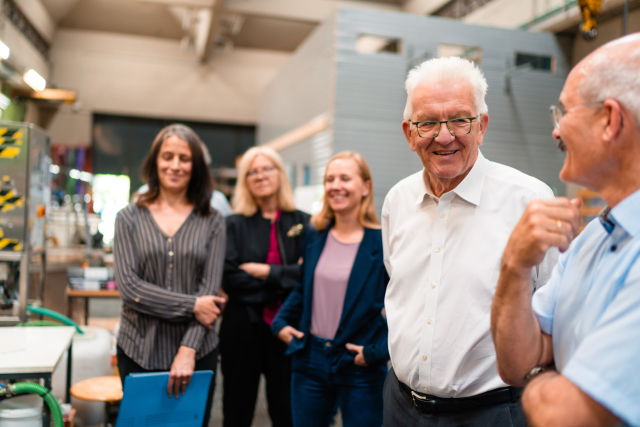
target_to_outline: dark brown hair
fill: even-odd
[[[158,198],[160,190],[160,184],[157,165],[157,160],[163,141],[172,136],[176,136],[188,143],[191,152],[192,162],[191,175],[187,191],[187,198],[194,206],[195,211],[198,215],[207,216],[211,213],[210,201],[213,190],[213,181],[208,169],[203,151],[204,144],[192,129],[182,124],[173,124],[162,129],[155,138],[149,153],[142,166],[142,179],[148,184],[149,190],[138,197],[136,204],[140,207],[152,203]]]

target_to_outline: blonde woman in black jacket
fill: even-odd
[[[290,402],[291,358],[285,355],[286,346],[270,333],[270,326],[282,303],[297,283],[305,229],[309,221],[309,215],[295,209],[292,190],[279,155],[272,149],[265,147],[254,147],[247,151],[240,161],[238,180],[233,200],[234,214],[227,218],[227,245],[222,288],[228,296],[220,333],[221,366],[223,375],[223,414],[225,427],[251,427],[261,373],[265,376],[269,414],[274,427],[288,427],[292,425]]]

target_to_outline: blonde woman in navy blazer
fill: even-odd
[[[288,345],[287,354],[293,354],[291,397],[294,427],[328,427],[337,409],[341,412],[344,427],[367,427],[382,426],[383,385],[387,372],[388,351],[386,319],[382,315],[386,287],[389,279],[384,265],[381,233],[373,202],[371,175],[368,167],[361,155],[353,152],[342,152],[331,158],[325,173],[325,194],[323,210],[311,219],[311,225],[306,232],[300,282],[282,306],[272,325],[272,331]]]

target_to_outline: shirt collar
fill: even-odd
[[[640,212],[640,190],[637,190],[619,203],[613,208],[606,208],[605,210],[608,217],[612,217],[615,223],[616,224],[621,226],[630,236],[634,237],[640,233],[640,217],[637,212]]]
[[[488,165],[488,161],[478,149],[478,156],[475,163],[469,173],[457,187],[452,190],[457,195],[467,201],[477,206],[479,203],[481,197],[483,185]],[[421,179],[422,185],[422,191],[419,192],[414,204],[416,205],[421,204],[427,194],[435,199],[435,196],[424,178],[424,168]]]

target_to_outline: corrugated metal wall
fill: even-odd
[[[403,86],[412,57],[437,57],[438,44],[443,43],[480,47],[483,51],[482,68],[490,87],[486,99],[489,109],[490,121],[481,150],[488,159],[517,168],[558,188],[564,194],[564,186],[558,178],[564,155],[557,150],[550,135],[552,128],[548,111],[549,105],[556,102],[568,72],[568,64],[555,37],[550,34],[507,30],[468,25],[458,21],[368,9],[341,7],[337,16],[336,67],[336,94],[334,128],[334,152],[349,149],[361,152],[370,164],[374,177],[376,204],[379,211],[387,191],[401,179],[422,168],[418,155],[410,151],[401,129],[401,123],[406,97]],[[556,62],[556,72],[531,71],[518,75],[511,80],[511,96],[505,92],[505,73],[509,67],[513,67],[516,51],[553,56]],[[355,51],[356,40],[362,33],[402,39],[403,47],[401,53],[362,54]]]
[[[422,168],[418,156],[410,150],[401,130],[402,114],[406,100],[404,81],[409,68],[427,58],[437,56],[438,44],[443,43],[479,47],[484,52],[481,65],[489,84],[488,101],[490,120],[482,151],[488,159],[511,166],[536,177],[564,192],[564,186],[558,178],[564,155],[557,150],[550,135],[552,128],[547,107],[557,101],[568,72],[568,63],[560,44],[552,34],[508,30],[468,25],[458,21],[393,12],[343,6],[338,9],[336,15],[321,25],[296,52],[290,61],[262,96],[258,140],[263,144],[325,112],[333,121],[330,130],[280,151],[286,161],[312,165],[312,184],[320,182],[324,166],[330,155],[343,150],[353,150],[362,153],[370,164],[374,178],[376,206],[380,211],[386,192],[400,180]],[[535,70],[516,75],[511,81],[511,93],[505,92],[505,72],[514,66],[516,52],[553,56],[556,65],[554,73]],[[361,35],[377,35],[403,40],[400,54],[387,53],[365,54],[355,51],[356,40]]]

